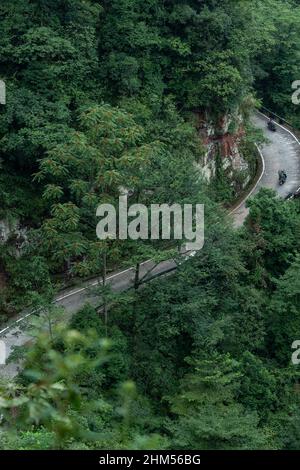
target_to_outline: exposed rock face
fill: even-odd
[[[17,227],[17,223],[16,221],[12,222],[8,222],[7,220],[0,220],[0,243],[4,243],[7,242],[8,239],[11,234],[15,231]]]
[[[26,227],[22,228],[17,220],[10,222],[6,220],[0,220],[0,244],[4,244],[10,242],[12,250],[16,256],[20,255],[22,248],[26,242],[27,238],[26,234],[27,230]]]
[[[4,220],[0,220],[0,245],[8,243],[9,251],[10,253],[17,258],[21,255],[23,248],[27,241],[26,228],[22,228],[17,220],[12,221]],[[0,258],[0,291],[6,287],[7,281],[7,276],[5,271]]]
[[[222,171],[236,192],[246,187],[252,176],[249,164],[241,152],[241,142],[245,134],[243,127],[242,117],[238,114],[232,115],[226,115],[215,124],[207,113],[196,112],[197,124],[197,128],[201,139],[206,149],[206,151],[201,165],[204,176],[210,181],[217,176],[218,169]]]

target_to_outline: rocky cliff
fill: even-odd
[[[234,114],[228,114],[217,120],[213,120],[207,112],[196,111],[196,123],[200,138],[204,145],[205,151],[201,165],[203,174],[208,181],[220,183],[220,180],[231,189],[232,198],[236,197],[249,183],[255,172],[255,165],[253,165],[253,154],[249,159],[249,150],[245,144],[245,133],[242,116],[238,113]]]

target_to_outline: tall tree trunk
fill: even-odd
[[[137,263],[136,265],[135,272],[134,288],[136,291],[139,287],[140,273],[140,263]]]
[[[103,254],[102,273],[103,296],[103,310],[104,314],[105,330],[106,338],[108,335],[108,308],[105,289],[106,289],[107,268],[107,256],[106,249]]]

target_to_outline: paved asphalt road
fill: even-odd
[[[265,171],[253,193],[255,193],[262,187],[274,188],[282,198],[289,193],[298,189],[300,185],[300,145],[290,133],[277,125],[277,132],[272,132],[268,131],[266,118],[261,114],[257,114],[253,117],[253,121],[256,126],[262,129],[269,141],[268,143],[263,145],[261,151],[264,159]],[[90,282],[80,288],[66,290],[60,293],[54,302],[64,307],[66,311],[64,318],[70,316],[88,301],[92,303],[96,300],[87,286],[95,286],[98,281]],[[28,333],[27,319],[23,317],[18,320],[18,323],[12,325],[7,329],[0,331],[0,340],[5,342],[7,355],[8,357],[14,346],[20,346],[30,342],[30,337]],[[122,291],[133,285],[134,279],[134,269],[127,269],[127,270],[110,275],[107,280],[115,291]],[[240,226],[249,212],[243,203],[232,215],[235,226]],[[15,363],[9,363],[5,365],[0,365],[0,376],[12,378],[16,375],[18,368]],[[165,261],[151,271],[151,275],[164,272],[175,267],[174,261]],[[278,184],[278,170],[285,169],[288,175],[288,179],[285,185],[280,188]],[[141,277],[153,268],[153,261],[146,261],[141,268]]]
[[[281,197],[286,197],[289,193],[294,192],[300,187],[300,144],[288,131],[276,124],[277,132],[272,132],[267,129],[267,118],[258,112],[252,119],[254,125],[258,128],[262,129],[269,142],[261,146],[261,151],[264,159],[265,169],[261,179],[253,194],[257,193],[261,187],[275,189]],[[249,212],[244,203],[240,208],[233,213],[234,225],[238,226],[242,225]],[[287,181],[283,186],[279,186],[278,181],[278,171],[283,169],[287,172],[288,177]]]

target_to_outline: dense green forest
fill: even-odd
[[[13,236],[0,246],[0,320],[3,325],[24,307],[42,307],[50,328],[42,328],[43,314],[33,326],[31,347],[14,352],[25,357],[24,368],[13,383],[1,378],[1,407],[0,449],[300,449],[299,369],[291,364],[291,344],[300,337],[300,201],[283,201],[267,188],[249,201],[249,215],[243,227],[235,230],[220,203],[225,191],[215,182],[207,184],[196,169],[205,149],[197,132],[193,111],[204,110],[215,122],[227,113],[239,111],[243,117],[249,143],[255,137],[247,118],[260,102],[300,128],[300,111],[291,101],[292,81],[300,79],[300,1],[290,0],[0,0],[0,78],[6,82],[8,102],[0,108],[0,220],[17,221],[27,229],[17,241]],[[96,208],[99,202],[115,202],[121,187],[134,188],[132,202],[206,203],[205,247],[189,260],[180,264],[175,273],[118,295],[105,287],[98,290],[99,308],[105,300],[105,311],[87,304],[76,313],[68,324],[54,321],[64,316],[64,311],[50,303],[59,288],[122,266],[138,265],[146,259],[168,259],[177,249],[164,243],[102,242],[96,239]]]

